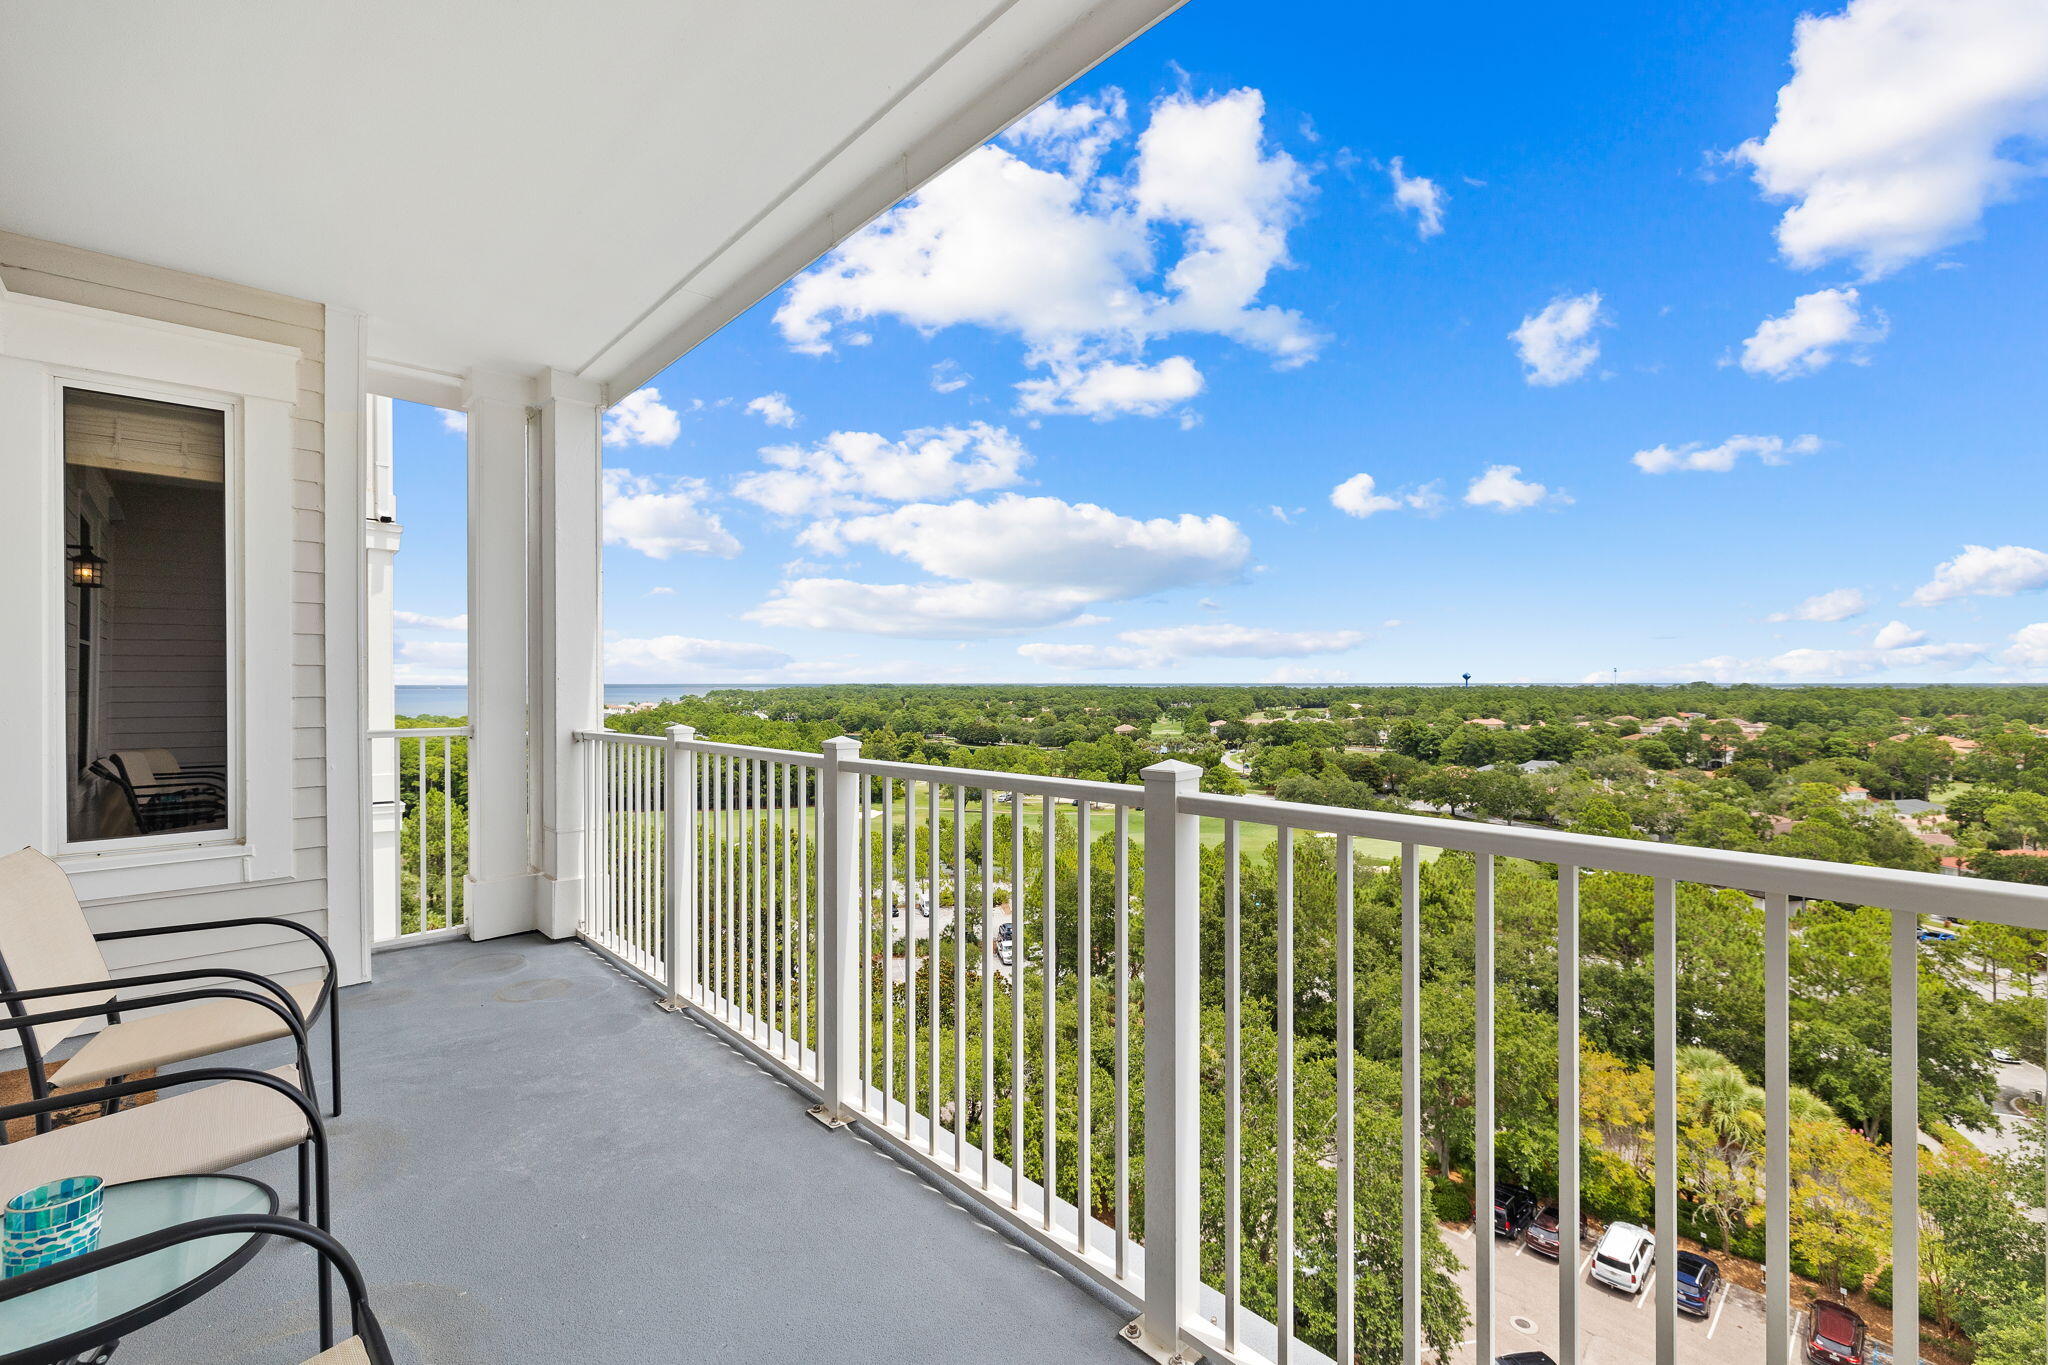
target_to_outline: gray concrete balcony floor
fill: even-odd
[[[438,1365],[491,1365],[496,1362],[816,1362],[830,1360],[1029,1362],[1132,1365],[1144,1358],[1117,1339],[1125,1315],[1044,1263],[850,1129],[831,1133],[805,1115],[806,1099],[689,1017],[658,1011],[651,995],[579,945],[522,937],[485,943],[449,942],[380,955],[375,983],[343,992],[346,1114],[333,1121],[335,1230],[362,1263],[399,1358]],[[310,1253],[273,1246],[219,1291],[124,1342],[119,1365],[301,1362],[316,1352]],[[293,1199],[295,1171],[288,1153],[240,1168]],[[234,1064],[279,1065],[289,1054],[277,1044],[232,1055]]]

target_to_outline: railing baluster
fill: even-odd
[[[926,1122],[928,1156],[936,1157],[941,1108],[940,1063],[940,970],[938,932],[938,897],[941,866],[941,831],[939,815],[939,783],[926,783],[928,826],[927,830],[926,951],[924,969],[929,1006],[927,1022],[927,1084],[928,1096]]]
[[[1225,1337],[1227,1348],[1235,1352],[1240,1343],[1242,1228],[1242,1060],[1241,1037],[1242,984],[1241,977],[1241,858],[1239,821],[1225,820],[1223,834],[1225,933],[1225,1228]]]
[[[1654,952],[1655,1192],[1656,1244],[1654,1261],[1656,1330],[1655,1357],[1658,1365],[1675,1365],[1677,1347],[1676,1266],[1678,1201],[1677,1196],[1676,938],[1676,882],[1670,877],[1657,877],[1654,884]]]
[[[860,936],[859,959],[861,978],[860,1039],[861,1110],[867,1108],[873,1083],[874,1028],[873,972],[875,911],[873,874],[874,859],[871,811],[872,780],[865,775],[858,778],[858,807]]]
[[[1420,1035],[1421,990],[1420,969],[1421,952],[1419,850],[1412,842],[1401,846],[1401,996],[1402,1018],[1402,1359],[1409,1365],[1420,1365],[1422,1350],[1422,1244],[1425,1210],[1423,1194]]]
[[[1335,850],[1337,867],[1336,912],[1337,1073],[1338,1087],[1337,1144],[1338,1179],[1335,1235],[1337,1282],[1337,1361],[1355,1361],[1357,1316],[1355,1206],[1355,1062],[1355,949],[1353,939],[1356,921],[1354,853],[1351,835],[1338,835]]]
[[[1790,1180],[1789,981],[1790,899],[1780,891],[1765,896],[1765,1074],[1766,1365],[1789,1365],[1791,1350]]]
[[[1293,1359],[1295,1251],[1294,1202],[1294,1165],[1296,1138],[1294,1127],[1294,910],[1293,829],[1281,825],[1276,846],[1277,879],[1276,910],[1276,972],[1275,993],[1278,1060],[1277,1072],[1276,1159],[1277,1291],[1275,1321],[1277,1333],[1276,1361],[1286,1365]]]
[[[1115,1277],[1120,1281],[1127,1276],[1127,1252],[1130,1239],[1129,1159],[1129,904],[1128,809],[1119,803],[1114,810],[1114,839],[1115,1025],[1114,1064],[1115,1109],[1114,1162],[1115,1239],[1114,1260]]]
[[[1558,1034],[1559,1306],[1560,1365],[1579,1365],[1579,1278],[1576,1272],[1581,1211],[1580,1174],[1580,982],[1579,959],[1579,868],[1561,864],[1557,869],[1558,929]]]
[[[963,1170],[966,1139],[966,1014],[965,901],[967,886],[965,785],[954,783],[954,802],[953,893],[950,922],[954,954],[954,1055],[953,1080],[954,1126],[954,1168],[957,1173]]]
[[[1492,855],[1483,853],[1475,856],[1474,876],[1475,974],[1475,1053],[1474,1110],[1475,1126],[1474,1231],[1477,1352],[1481,1360],[1495,1359],[1495,1311],[1497,1250],[1491,1226],[1491,1198],[1496,1177],[1495,1136],[1497,1127],[1495,1110],[1494,1003],[1495,976],[1494,963],[1494,864]],[[1478,1231],[1478,1211],[1482,1206],[1488,1209],[1489,1232],[1483,1234]]]
[[[1011,1128],[1009,1152],[1011,1171],[1011,1208],[1021,1210],[1024,1172],[1025,1068],[1024,1033],[1025,946],[1022,909],[1024,890],[1024,795],[1014,791],[1011,795],[1011,880],[1009,906],[1012,935],[1012,960],[1009,973],[1009,991],[1011,1010]]]
[[[1042,1113],[1042,1214],[1044,1231],[1051,1232],[1055,1225],[1057,1108],[1057,1052],[1055,983],[1057,978],[1056,881],[1057,806],[1054,798],[1048,795],[1041,799],[1042,843],[1043,918],[1040,937],[1041,969],[1041,1043],[1043,1083],[1040,1106]]]
[[[1077,1250],[1085,1254],[1088,1248],[1091,1203],[1092,1117],[1090,1086],[1092,1071],[1092,1015],[1090,933],[1092,915],[1090,853],[1091,802],[1084,798],[1077,803],[1077,880],[1075,933],[1076,943],[1077,1033],[1075,1060],[1077,1113],[1075,1155],[1075,1204],[1077,1211]]]
[[[458,922],[456,914],[457,899],[453,875],[453,843],[452,805],[453,799],[452,762],[453,736],[442,736],[443,778],[441,795],[443,872],[442,897],[446,927],[454,928]]]
[[[431,888],[428,873],[428,852],[431,841],[431,810],[427,800],[428,752],[428,741],[423,738],[417,741],[417,789],[420,815],[418,831],[418,880],[419,930],[424,931],[431,929]]]
[[[983,1104],[979,1135],[981,1147],[980,1185],[985,1191],[989,1186],[994,1145],[995,1104],[994,1075],[993,988],[997,965],[994,953],[993,901],[994,879],[993,792],[985,788],[980,792],[981,818],[981,993],[980,1008]]]

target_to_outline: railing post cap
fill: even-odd
[[[697,733],[695,727],[684,724],[673,724],[667,727],[667,737],[672,741],[690,740],[695,738]]]
[[[1140,776],[1147,783],[1169,783],[1177,785],[1199,780],[1203,771],[1201,767],[1181,760],[1169,759],[1149,766],[1142,770]]]
[[[824,750],[843,756],[849,753],[858,753],[861,743],[857,738],[841,735],[825,740],[822,746]]]

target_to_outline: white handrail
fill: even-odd
[[[1877,906],[1900,911],[1985,920],[2032,929],[2048,929],[2048,889],[1981,879],[1966,879],[1921,872],[1522,827],[1226,796],[1196,795],[1183,800],[1181,810],[1196,815],[1329,834],[1347,834],[1426,847],[1490,854],[1762,892]]]

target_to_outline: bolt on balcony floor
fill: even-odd
[[[851,1131],[829,1132],[805,1115],[805,1099],[689,1018],[658,1011],[651,996],[581,946],[525,937],[483,943],[449,942],[379,956],[376,983],[343,992],[346,1116],[332,1122],[337,1232],[361,1262],[400,1360],[463,1365],[518,1361],[783,1362],[866,1359],[1131,1365],[1143,1358],[1116,1337],[1126,1315],[1060,1274]],[[217,1293],[124,1342],[122,1365],[300,1362],[315,1353],[311,1259],[273,1247]],[[241,1168],[292,1198],[296,1179],[288,1154]],[[276,1044],[232,1056],[230,1064],[277,1065]]]

